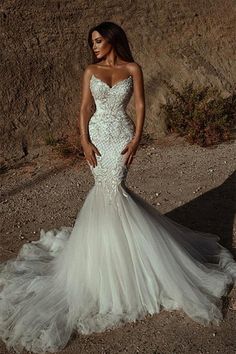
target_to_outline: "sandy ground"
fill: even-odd
[[[234,212],[235,204],[235,169],[236,144],[231,142],[207,149],[189,145],[179,138],[173,136],[142,144],[130,168],[126,184],[162,212],[178,222],[197,230],[219,234],[223,244],[234,252],[236,244]],[[27,158],[22,159],[16,167],[0,175],[1,183],[0,215],[1,219],[1,242],[0,247],[1,261],[15,256],[22,245],[29,240],[38,239],[40,229],[46,230],[61,226],[72,226],[89,190],[94,182],[87,164],[80,155],[63,159],[52,147],[44,147]],[[128,323],[120,328],[90,335],[77,335],[61,353],[95,354],[140,353],[144,354],[223,353],[231,354],[236,353],[236,313],[226,304],[224,311],[225,316],[220,326],[205,327],[197,324],[180,311],[165,311],[134,323]],[[5,346],[0,342],[0,354],[7,353]],[[229,300],[235,299],[235,288],[229,295]]]

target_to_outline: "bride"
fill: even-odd
[[[169,219],[128,188],[125,184],[126,175],[137,150],[142,135],[145,111],[142,69],[133,59],[126,36],[122,28],[111,22],[103,22],[89,31],[88,41],[94,56],[94,62],[85,69],[82,84],[82,98],[79,121],[82,148],[95,182],[88,194],[72,228],[66,226],[44,232],[42,229],[39,239],[23,245],[16,258],[1,263],[0,272],[0,337],[5,343],[8,349],[12,348],[18,353],[26,349],[35,353],[55,352],[64,348],[74,332],[85,334],[100,332],[120,326],[126,322],[139,320],[149,314],[159,313],[161,309],[172,310],[183,310],[189,317],[203,325],[219,324],[222,319],[222,296],[227,294],[236,282],[236,264],[230,252],[219,244],[219,236],[193,231]],[[136,125],[125,111],[133,93],[134,94],[136,114]],[[90,116],[93,99],[96,105],[96,112]]]

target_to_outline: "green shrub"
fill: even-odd
[[[45,141],[46,145],[55,146],[57,145],[58,141],[59,140],[55,139],[51,133],[48,133],[45,138]]]
[[[226,98],[222,98],[219,91],[213,88],[208,87],[200,88],[194,88],[192,83],[184,85],[182,93],[178,92],[173,86],[169,87],[175,98],[174,102],[169,99],[165,106],[167,129],[170,132],[174,132],[186,138],[188,142],[202,146],[208,146],[213,145],[231,138],[233,125],[235,121],[236,109],[236,95],[235,93]]]

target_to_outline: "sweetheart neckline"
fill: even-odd
[[[119,84],[131,78],[133,77],[130,75],[126,78],[118,81],[119,82],[117,82],[112,86],[111,86],[104,81],[97,77],[93,74],[92,73],[91,80],[92,78],[93,77],[107,86],[110,90]]]

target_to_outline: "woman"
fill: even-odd
[[[143,127],[145,111],[142,68],[133,60],[125,33],[119,26],[111,22],[104,22],[89,31],[89,43],[96,56],[95,62],[86,68],[83,77],[82,98],[79,122],[82,147],[95,181],[72,228],[67,227],[42,233],[39,240],[23,246],[16,259],[12,259],[1,265],[0,334],[8,348],[12,347],[19,352],[25,348],[36,353],[49,351],[53,352],[64,348],[69,340],[73,331],[83,333],[99,332],[122,325],[122,323],[143,318],[147,315],[157,313],[163,308],[170,310],[181,309],[194,320],[205,325],[212,323],[218,324],[222,318],[221,307],[221,298],[236,281],[236,265],[230,252],[220,245],[218,236],[194,232],[174,222],[162,215],[153,207],[125,186],[125,179],[130,165],[139,145]],[[133,93],[135,94],[136,122],[135,126],[126,112],[127,105]],[[96,111],[90,118],[90,112],[93,99],[96,104]]]

